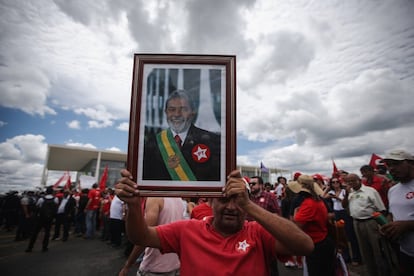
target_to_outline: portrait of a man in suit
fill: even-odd
[[[168,127],[157,133],[146,131],[144,140],[143,169],[142,180],[166,180],[189,181],[220,181],[220,152],[221,142],[219,134],[206,130],[200,128],[194,125],[197,112],[194,102],[189,93],[184,90],[176,90],[168,95],[165,104],[164,112]]]

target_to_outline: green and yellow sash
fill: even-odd
[[[157,136],[157,142],[163,159],[172,180],[191,181],[195,181],[197,180],[185,159],[180,150],[173,137],[171,130],[167,129],[160,132]]]

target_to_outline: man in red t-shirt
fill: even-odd
[[[383,202],[387,210],[388,210],[388,192],[389,188],[390,188],[388,184],[389,182],[384,180],[384,178],[377,175],[375,173],[374,169],[369,165],[365,165],[360,168],[361,175],[364,177],[361,180],[361,181],[363,185],[370,186],[376,190],[377,190],[380,195]]]
[[[96,228],[96,216],[100,206],[100,191],[98,190],[98,186],[95,182],[92,187],[88,194],[88,202],[85,208],[86,214],[86,229],[85,238],[88,239],[92,239],[94,236]]]
[[[122,177],[116,185],[116,194],[128,205],[127,224],[127,233],[130,240],[135,244],[159,249],[164,253],[174,252],[178,254],[181,262],[180,275],[184,276],[191,275],[269,275],[269,261],[271,257],[294,254],[299,255],[307,255],[311,253],[314,247],[311,238],[292,222],[276,214],[271,213],[251,201],[248,195],[249,188],[241,176],[239,171],[233,171],[229,176],[222,197],[212,199],[213,216],[203,220],[189,220],[179,221],[155,227],[149,227],[146,223],[140,207],[141,201],[137,184],[133,182],[131,174],[126,170],[121,170]],[[249,222],[245,220],[246,213],[256,220]]]

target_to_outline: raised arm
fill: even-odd
[[[233,171],[230,175],[224,190],[225,195],[230,197],[231,196],[237,195],[237,204],[249,215],[265,228],[276,240],[276,250],[278,254],[295,255],[308,255],[313,251],[314,247],[313,243],[310,237],[306,234],[296,225],[291,221],[276,214],[271,213],[252,202],[248,197],[247,188],[241,176],[239,171]]]
[[[129,171],[125,170],[121,170],[121,175],[122,177],[115,186],[116,187],[115,192],[118,197],[127,204],[128,208],[126,219],[126,231],[129,239],[133,244],[142,246],[147,247],[160,248],[160,241],[157,233],[154,227],[149,226],[145,220],[141,208],[141,198],[139,194],[138,185],[132,180],[132,176]]]
[[[164,202],[163,198],[147,198],[145,205],[145,220],[149,226],[158,226],[158,221],[159,215],[164,206]],[[128,258],[120,272],[118,276],[127,276],[129,270],[136,262],[136,260],[139,256],[145,249],[145,247],[138,245],[134,245],[133,249],[130,254]]]

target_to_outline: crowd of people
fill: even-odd
[[[274,184],[264,182],[262,176],[242,177],[237,170],[229,175],[222,198],[151,198],[139,197],[139,185],[132,181],[130,173],[124,169],[121,173],[122,177],[114,187],[100,191],[96,184],[91,188],[76,192],[48,187],[44,193],[26,192],[19,196],[17,192],[8,193],[1,201],[1,226],[8,231],[15,231],[15,241],[28,240],[27,252],[33,251],[40,230],[45,232],[41,251],[48,251],[49,240],[67,242],[72,232],[74,237],[89,239],[99,238],[115,248],[121,247],[124,239],[130,246],[125,253],[128,257],[124,267],[120,268],[119,276],[126,275],[132,266],[137,266],[138,275],[189,275],[195,271],[214,274],[219,271],[234,274],[278,275],[278,260],[289,268],[303,269],[304,275],[338,275],[340,269],[346,275],[348,266],[365,265],[368,275],[408,275],[414,266],[414,156],[404,151],[391,151],[376,168],[363,164],[358,172],[335,171],[328,179],[318,174],[309,175],[297,172],[290,179],[280,176]],[[46,209],[46,205],[54,206],[51,216]]]
[[[20,195],[17,191],[10,192],[1,198],[0,224],[6,232],[15,232],[15,241],[20,241],[27,240],[28,244],[26,252],[31,252],[35,245],[38,234],[42,231],[44,232],[42,246],[42,251],[45,252],[49,250],[49,240],[67,242],[69,238],[100,239],[115,248],[120,248],[124,245],[125,235],[124,217],[125,213],[125,205],[114,193],[113,188],[106,188],[101,191],[95,183],[90,189],[83,189],[80,191],[74,191],[58,187],[47,187],[45,191],[30,191],[24,192]]]
[[[392,151],[376,168],[366,165],[362,165],[359,172],[336,171],[327,179],[318,174],[306,175],[299,172],[294,174],[290,181],[281,176],[275,184],[264,183],[260,176],[242,178],[235,173],[230,175],[225,187],[224,198],[212,199],[197,206],[192,210],[212,208],[212,216],[203,216],[202,222],[173,222],[161,225],[147,223],[139,210],[127,218],[128,224],[127,230],[134,244],[158,248],[162,252],[177,253],[181,263],[181,274],[186,275],[190,265],[194,271],[203,271],[207,272],[231,270],[235,273],[250,273],[252,268],[247,265],[233,266],[241,263],[247,255],[256,261],[257,256],[263,256],[260,263],[264,269],[264,275],[277,275],[273,261],[277,259],[284,262],[287,267],[303,268],[304,275],[346,275],[348,265],[359,266],[363,264],[368,275],[409,275],[413,262],[413,213],[414,157],[405,151]],[[254,240],[254,249],[250,241],[240,234],[254,223],[273,237],[274,241],[282,243],[292,239],[274,230],[267,219],[275,220],[283,216],[286,220],[278,221],[279,227],[288,221],[299,227],[294,229],[287,223],[293,237],[299,228],[311,240],[311,250],[301,254],[294,244],[285,252],[286,247],[270,247],[272,254],[268,255],[268,247],[263,247],[262,241]],[[123,177],[116,186],[116,192],[128,206],[140,205],[139,184],[132,182],[129,171],[122,171]],[[227,255],[233,251],[226,248],[209,246],[195,237],[193,242],[200,247],[194,249],[181,238],[183,233],[189,237],[196,235],[202,236],[210,242],[236,244],[234,251],[242,250],[246,255],[231,258]],[[209,268],[204,267],[183,251],[209,259],[214,265]],[[218,265],[225,259],[229,265],[225,268]],[[302,241],[306,249],[310,240]],[[263,211],[251,207],[251,203],[259,207]],[[216,256],[208,255],[213,248]],[[234,242],[235,236],[242,241]],[[218,241],[217,232],[221,237]]]

